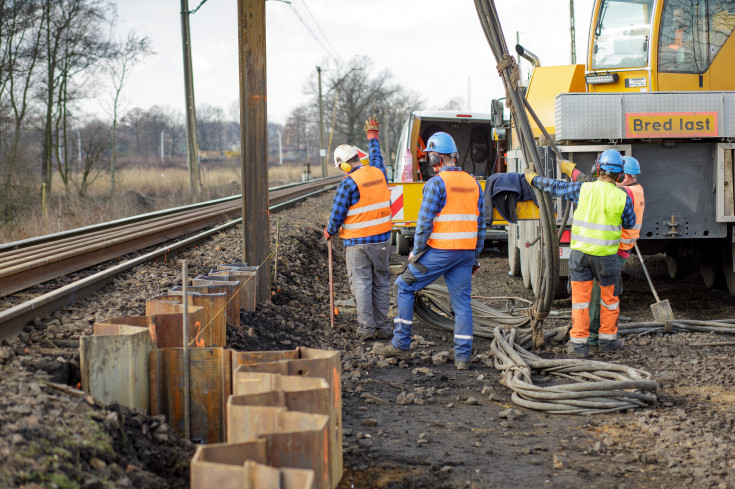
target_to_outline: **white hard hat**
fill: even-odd
[[[358,154],[356,149],[351,145],[346,144],[342,144],[335,149],[334,154],[335,167],[339,167],[340,164],[348,161]]]

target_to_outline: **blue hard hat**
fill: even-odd
[[[458,152],[455,142],[449,134],[444,132],[435,132],[429,139],[426,145],[425,152],[436,152],[442,154],[452,154]]]
[[[600,168],[605,171],[612,173],[619,173],[623,172],[623,158],[619,151],[614,149],[610,149],[605,151],[599,156],[598,161]]]
[[[640,165],[637,159],[631,156],[623,156],[624,167],[624,173],[630,175],[636,175],[641,174]]]

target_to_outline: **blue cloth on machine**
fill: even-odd
[[[510,223],[517,222],[516,206],[517,202],[531,200],[538,206],[533,190],[526,180],[522,173],[497,173],[490,176],[487,180],[485,186],[485,202],[484,217],[487,224],[491,225],[493,221],[493,209],[497,208],[499,213]]]

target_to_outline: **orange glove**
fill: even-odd
[[[323,231],[324,238],[328,240],[331,239],[332,236],[328,233],[328,230],[326,226]]]
[[[379,123],[375,115],[367,119],[364,125],[364,129],[366,133],[368,140],[373,139],[378,139],[379,133]]]

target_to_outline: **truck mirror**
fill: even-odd
[[[503,123],[503,110],[504,110],[502,102],[494,98],[491,102],[491,122],[493,127],[502,127]]]

